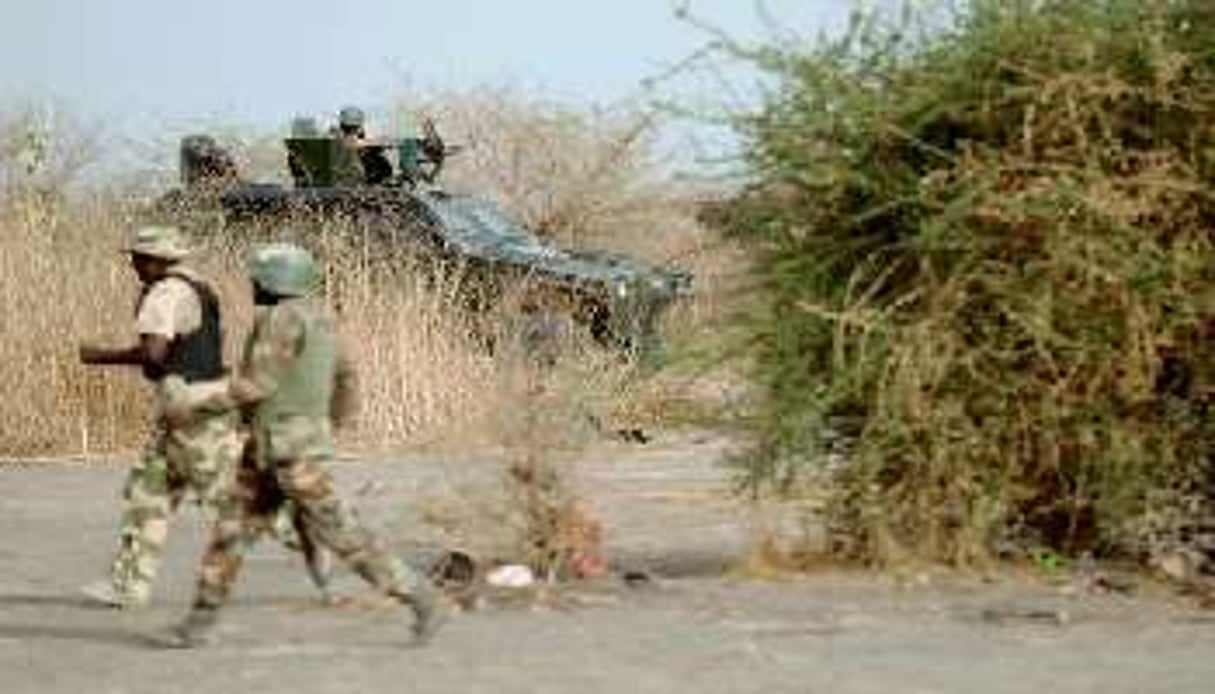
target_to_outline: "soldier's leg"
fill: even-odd
[[[288,549],[303,555],[310,580],[322,595],[322,600],[327,603],[332,603],[336,600],[330,590],[333,565],[332,554],[326,547],[308,537],[307,529],[295,504],[289,500],[284,499],[270,522],[269,531],[279,543]]]
[[[172,470],[176,467],[185,470],[192,490],[204,507],[214,507],[218,498],[229,486],[235,470],[242,464],[256,468],[254,441],[241,439],[234,414],[223,414],[199,421],[187,428],[170,432],[167,447]],[[310,578],[327,602],[331,597],[328,589],[332,563],[328,551],[305,536],[305,532],[292,503],[284,503],[275,481],[271,480],[258,489],[256,513],[250,515],[250,520],[255,516],[286,548],[303,553]]]
[[[234,414],[223,414],[203,418],[187,426],[167,431],[165,447],[171,470],[181,476],[202,506],[212,508],[231,485],[234,474],[240,462],[243,446]]]
[[[123,491],[125,507],[120,524],[120,548],[112,563],[109,584],[95,584],[85,587],[85,594],[94,599],[115,607],[137,606],[146,603],[150,596],[151,588],[160,565],[169,526],[169,519],[173,505],[172,482],[165,447],[164,433],[158,431],[146,448],[141,458],[129,472]]]
[[[414,633],[419,642],[428,639],[441,623],[441,604],[438,591],[428,579],[409,568],[398,558],[385,551],[376,538],[361,522],[353,508],[344,502],[335,494],[331,476],[316,459],[279,462],[275,468],[278,483],[285,496],[297,506],[304,536],[330,549],[361,577],[377,589],[409,605],[415,614]]]
[[[211,417],[182,428],[158,428],[139,463],[131,470],[124,491],[126,506],[121,526],[121,548],[111,567],[111,586],[90,585],[84,590],[90,597],[114,606],[138,605],[147,601],[160,566],[169,529],[170,518],[188,491],[192,490],[205,505],[211,505],[224,482],[231,474],[239,454],[239,441],[232,416]]]
[[[216,507],[218,498],[230,485],[233,472],[243,463],[248,474],[258,474],[253,440],[242,441],[237,429],[235,416],[222,415],[203,420],[188,428],[174,433],[169,440],[170,460],[188,471],[191,486],[203,506]],[[328,590],[331,563],[328,552],[307,537],[305,528],[299,522],[293,503],[284,503],[275,481],[270,478],[257,486],[253,507],[246,509],[246,536],[253,532],[252,525],[259,525],[258,531],[269,530],[287,547],[304,555],[310,578],[326,600],[330,598]]]
[[[235,480],[219,493],[213,504],[216,514],[211,536],[200,563],[194,600],[187,618],[173,630],[171,646],[190,647],[203,643],[218,620],[221,609],[228,599],[238,577],[243,561],[244,551],[268,528],[265,513],[274,511],[264,507],[266,483],[273,484],[252,465],[241,465],[235,476]]]
[[[291,524],[293,536],[298,543],[297,548],[303,554],[310,579],[315,587],[321,592],[323,600],[328,603],[332,603],[336,600],[330,590],[330,583],[332,575],[332,554],[329,549],[312,538],[305,519],[302,513],[293,502],[284,503],[279,519],[288,519]]]

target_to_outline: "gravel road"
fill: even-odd
[[[121,613],[87,606],[77,595],[77,586],[99,576],[114,548],[122,465],[0,464],[0,692],[115,694],[248,691],[264,694],[316,692],[655,693],[1069,692],[1211,692],[1215,686],[1215,617],[1147,588],[1136,595],[1074,595],[1012,577],[986,582],[955,577],[901,585],[888,577],[833,571],[776,582],[736,581],[721,572],[745,550],[752,517],[745,505],[727,496],[728,480],[720,465],[726,442],[711,435],[671,435],[644,446],[613,444],[591,450],[578,465],[580,487],[607,528],[607,548],[618,565],[647,568],[655,579],[636,588],[612,581],[566,588],[535,601],[493,601],[476,611],[458,614],[428,648],[406,648],[406,612],[367,606],[340,610],[318,604],[296,558],[268,542],[253,553],[218,644],[188,652],[160,650],[154,637],[184,612],[203,535],[202,518],[191,510],[178,517],[164,572],[150,607]],[[492,456],[413,453],[395,458],[334,464],[339,483],[359,504],[369,522],[399,543],[430,540],[418,520],[420,499],[468,479],[494,479]],[[345,590],[359,589],[345,576]]]

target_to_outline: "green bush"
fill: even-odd
[[[831,513],[845,552],[877,561],[909,556],[963,563],[983,559],[1010,543],[1069,552],[1142,553],[1182,540],[1210,498],[1213,418],[1209,406],[1215,368],[1215,195],[1215,14],[1201,3],[1121,0],[974,1],[964,10],[922,22],[858,17],[844,36],[809,48],[771,47],[742,54],[765,71],[773,88],[763,107],[738,121],[754,183],[719,214],[724,231],[750,249],[759,297],[745,320],[748,354],[764,397],[753,419],[757,443],[744,462],[752,486],[785,488],[823,473],[828,460],[835,491]],[[843,436],[849,442],[847,456],[827,456]]]

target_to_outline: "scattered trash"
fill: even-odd
[[[589,580],[603,577],[608,573],[609,563],[607,558],[601,553],[593,551],[579,551],[573,553],[569,560],[570,568],[573,576],[580,580]]]
[[[1129,575],[1122,573],[1117,573],[1101,567],[1091,553],[1085,552],[1076,560],[1071,581],[1061,592],[1065,594],[1110,594],[1115,593],[1125,595],[1133,594],[1137,590],[1138,585],[1135,579]]]
[[[467,588],[475,582],[477,573],[476,561],[467,553],[457,550],[449,550],[440,555],[428,569],[427,573],[433,581],[446,589]]]
[[[603,529],[602,524],[585,504],[575,503],[563,510],[559,519],[556,542],[562,556],[558,559],[558,572],[561,578],[572,578],[578,580],[588,580],[600,578],[608,573],[609,559],[603,545]]]
[[[486,581],[490,586],[506,588],[523,588],[532,586],[535,582],[535,576],[531,569],[525,566],[517,564],[506,564],[498,567],[490,571],[486,576]]]
[[[1136,593],[1138,589],[1138,584],[1132,576],[1107,573],[1098,573],[1093,580],[1092,586],[1094,590],[1102,592],[1129,595]]]
[[[1070,611],[1060,606],[1035,604],[1015,604],[1002,606],[984,608],[981,613],[982,619],[989,622],[1002,623],[1008,621],[1023,621],[1047,623],[1059,626],[1066,626],[1074,620]]]
[[[1201,570],[1203,559],[1199,553],[1185,549],[1159,554],[1151,558],[1150,565],[1168,579],[1175,582],[1185,584],[1194,582]]]
[[[364,498],[380,497],[389,491],[388,486],[382,482],[374,480],[368,480],[361,485],[355,492],[355,497]]]
[[[646,444],[650,442],[651,438],[645,431],[639,428],[621,428],[614,431],[617,438],[624,442],[629,443]]]
[[[1200,610],[1215,610],[1215,590],[1199,594],[1196,605]]]
[[[638,588],[652,585],[654,581],[653,577],[647,572],[643,570],[627,570],[622,575],[622,579],[627,587]]]

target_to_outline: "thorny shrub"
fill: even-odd
[[[881,562],[916,557],[964,564],[1030,546],[1142,556],[1182,542],[1203,522],[1212,498],[1212,393],[1215,359],[1215,196],[1215,65],[1204,47],[1215,43],[1215,27],[1203,2],[1066,0],[1001,2],[977,0],[955,14],[933,12],[927,24],[859,14],[846,35],[811,48],[732,46],[736,55],[763,68],[773,88],[763,107],[738,119],[754,184],[717,214],[727,233],[749,248],[759,291],[745,325],[748,353],[764,397],[751,419],[758,443],[742,462],[751,487],[789,489],[825,477],[834,483],[830,517],[842,553]]]

